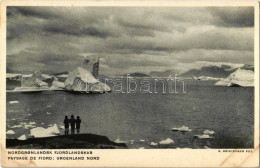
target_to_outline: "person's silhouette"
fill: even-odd
[[[68,135],[69,131],[69,126],[70,120],[69,122],[68,116],[65,116],[64,123],[65,131],[65,135]]]
[[[80,132],[80,126],[81,120],[79,116],[77,116],[76,123],[77,134],[81,133]]]
[[[71,115],[70,122],[71,130],[71,134],[74,134],[75,132],[75,122],[74,115]]]

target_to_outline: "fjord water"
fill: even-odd
[[[113,92],[104,94],[76,94],[60,91],[50,91],[26,94],[22,93],[7,93],[7,126],[7,130],[11,129],[15,131],[16,135],[8,135],[8,137],[16,138],[23,134],[29,134],[30,130],[22,127],[14,128],[9,128],[15,125],[21,125],[22,122],[36,122],[36,126],[46,128],[51,124],[63,125],[64,115],[68,116],[72,115],[81,117],[82,121],[81,128],[81,133],[90,133],[107,136],[110,140],[126,142],[129,148],[206,148],[253,148],[254,130],[254,88],[214,86],[213,84],[201,81],[189,81],[186,85],[186,93],[163,93],[158,91],[158,93],[141,93],[140,91],[135,93],[117,93]],[[202,135],[205,129],[212,130],[216,132],[212,139],[202,139],[194,138],[194,135]],[[183,125],[187,126],[193,131],[184,133],[180,132],[173,132],[171,128],[176,127],[180,127]],[[174,140],[174,144],[150,146],[151,141],[157,143],[168,138]],[[11,101],[19,101],[19,103],[13,104],[8,103]],[[157,85],[158,90],[163,86]],[[62,135],[64,130],[60,129]]]

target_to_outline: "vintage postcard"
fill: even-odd
[[[0,71],[1,79],[0,85],[1,129],[1,166],[6,167],[182,167],[259,167],[259,3],[251,1],[245,2],[217,2],[131,1],[1,1],[1,43]]]

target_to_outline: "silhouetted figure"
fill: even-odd
[[[71,115],[70,122],[71,130],[71,134],[75,134],[75,122],[74,115]]]
[[[64,123],[65,131],[65,135],[68,135],[69,131],[69,126],[70,120],[69,122],[68,116],[65,116]]]
[[[80,126],[81,120],[79,116],[77,116],[76,123],[77,134],[81,133],[80,132]]]

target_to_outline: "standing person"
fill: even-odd
[[[68,135],[69,131],[69,126],[70,120],[69,122],[68,116],[65,116],[64,123],[65,131],[65,135]]]
[[[70,122],[71,130],[71,134],[75,134],[75,122],[74,115],[71,115]]]
[[[80,126],[81,120],[79,116],[77,116],[76,123],[77,134],[81,133],[80,132]]]

